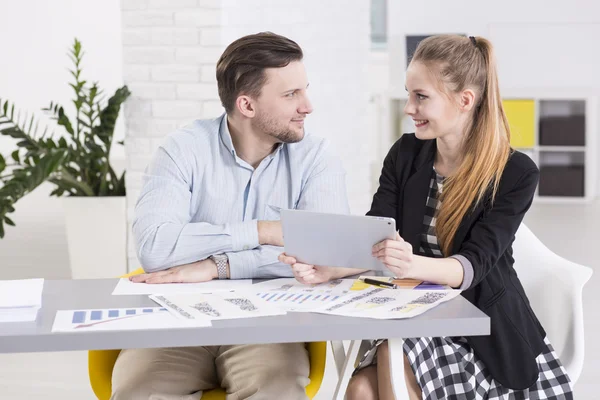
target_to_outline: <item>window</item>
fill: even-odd
[[[371,19],[370,23],[371,33],[371,42],[374,48],[385,48],[387,45],[387,0],[371,0]]]

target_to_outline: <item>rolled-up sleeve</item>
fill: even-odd
[[[208,258],[210,255],[256,248],[259,244],[258,240],[257,221],[253,220],[217,225],[201,222],[191,222],[191,167],[189,159],[181,154],[181,150],[173,140],[168,142],[159,148],[146,170],[144,181],[140,196],[135,208],[135,215],[132,229],[138,258],[146,272],[152,272]]]

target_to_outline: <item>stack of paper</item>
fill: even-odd
[[[34,321],[42,304],[42,295],[44,279],[26,279],[24,280],[10,280],[0,281],[0,322],[13,322]]]

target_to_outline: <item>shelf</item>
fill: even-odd
[[[539,105],[539,146],[585,146],[585,142],[586,130],[585,101],[581,100],[540,100]]]
[[[586,151],[586,147],[584,146],[538,146],[539,151],[550,152],[584,152]]]
[[[503,100],[503,107],[509,123],[511,135],[510,141],[513,147],[524,148],[532,148],[535,144],[535,101],[528,99],[509,99],[507,100]]]
[[[587,197],[577,197],[555,196],[540,196],[536,194],[534,197],[534,202],[538,204],[567,204],[565,205],[574,204],[581,204],[591,202]]]

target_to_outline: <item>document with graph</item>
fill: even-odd
[[[350,291],[354,281],[353,279],[337,279],[322,284],[306,285],[302,284],[293,278],[280,278],[259,283],[251,286],[256,296],[278,308],[286,311],[305,312],[310,312],[314,309],[336,301],[346,295]]]
[[[324,294],[341,295],[346,293],[350,290],[354,283],[354,279],[336,279],[324,283],[308,285],[300,283],[294,278],[279,278],[262,282],[252,285],[251,289],[264,292],[273,291],[283,292],[284,291],[301,293],[303,292],[307,293]]]
[[[273,305],[273,306],[286,311],[305,312],[310,312],[326,304],[331,304],[344,296],[344,294],[318,293],[314,293],[301,290],[290,289],[286,291],[279,291],[275,290],[265,291],[257,290],[255,295],[266,302]]]
[[[210,326],[210,320],[204,320],[186,321],[176,318],[163,307],[146,307],[142,308],[123,308],[101,309],[67,310],[61,310],[57,311],[52,329],[52,332],[83,332],[92,331],[125,330],[170,329],[174,328],[187,327]]]
[[[458,290],[437,290],[433,291],[421,290],[401,290],[378,288],[373,288],[356,292],[352,292],[333,303],[328,304],[312,311],[321,313],[345,316],[385,319],[398,319],[414,317],[458,296],[462,292]]]
[[[277,315],[282,315],[286,313],[285,311],[273,306],[259,297],[255,296],[253,292],[237,291],[235,292],[223,292],[208,294],[161,295],[154,295],[148,296],[154,301],[169,310],[173,315],[182,320],[213,320],[243,318],[257,317]]]

